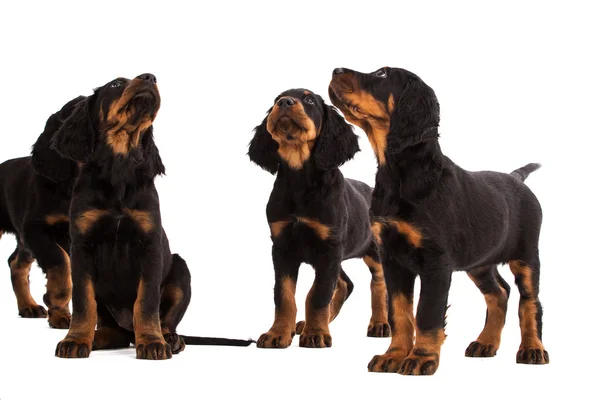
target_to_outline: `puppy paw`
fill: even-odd
[[[172,353],[171,346],[167,343],[163,341],[154,341],[146,343],[141,343],[136,346],[136,359],[159,360],[172,359]]]
[[[384,353],[386,354],[378,355],[374,356],[368,365],[368,372],[387,372],[394,373],[398,370],[400,363],[404,360],[406,356],[396,353]]]
[[[257,347],[262,348],[286,348],[291,345],[294,334],[294,332],[281,332],[269,331],[269,332],[262,334],[259,338],[257,342]]]
[[[517,363],[528,364],[539,364],[537,365],[548,364],[550,361],[548,352],[542,348],[530,348],[528,349],[519,349],[516,359]]]
[[[391,334],[391,330],[390,325],[386,322],[371,322],[368,327],[367,336],[370,337],[389,337]]]
[[[185,348],[185,344],[184,339],[175,333],[168,333],[163,335],[166,342],[170,345],[172,353],[173,354],[177,354],[184,350]]]
[[[48,322],[51,328],[60,329],[68,329],[70,325],[71,317],[71,313],[67,310],[58,309],[54,310],[48,310]]]
[[[498,347],[493,344],[486,344],[475,341],[469,345],[465,351],[465,357],[495,357]]]
[[[317,348],[332,347],[332,338],[329,333],[321,332],[306,332],[302,331],[304,332],[300,336],[300,341],[299,343],[300,347],[313,348]]]
[[[438,368],[439,362],[439,357],[437,354],[431,355],[427,355],[419,356],[411,354],[401,362],[398,368],[397,372],[403,375],[433,375]]]
[[[91,350],[91,343],[86,342],[71,338],[66,338],[58,343],[57,347],[55,351],[55,356],[61,358],[88,358],[90,354]]]
[[[45,318],[47,315],[46,309],[42,306],[35,304],[31,305],[29,305],[19,308],[19,315],[24,318]]]
[[[299,335],[301,334],[305,326],[305,321],[299,321],[296,325],[295,329],[295,333]]]

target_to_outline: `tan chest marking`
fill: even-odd
[[[60,223],[68,223],[69,219],[67,215],[63,214],[50,214],[52,215],[47,215],[45,218],[46,223],[51,226]]]
[[[317,221],[317,220],[304,217],[298,217],[297,221],[307,226],[313,230],[321,240],[325,240],[329,238],[332,232],[330,227]],[[273,237],[278,237],[287,226],[294,221],[289,220],[285,221],[278,221],[270,223],[271,233]]]
[[[80,232],[80,233],[84,234],[89,231],[89,230],[100,218],[109,214],[107,210],[96,209],[92,209],[84,212],[75,218],[75,224]]]
[[[124,210],[127,215],[134,220],[134,221],[143,232],[147,233],[151,232],[154,228],[154,222],[152,217],[150,213],[146,211],[143,211],[125,208]]]
[[[371,228],[373,234],[377,243],[382,244],[381,235],[382,230],[386,227],[396,229],[400,233],[406,236],[409,243],[416,248],[420,248],[422,245],[423,236],[419,229],[405,221],[388,218],[383,221],[377,221],[372,223]]]

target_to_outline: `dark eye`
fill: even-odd
[[[385,78],[387,76],[387,72],[384,68],[377,70],[374,74],[375,76]]]
[[[314,105],[315,102],[314,101],[311,97],[308,97],[304,99],[304,102],[311,105]]]
[[[116,88],[122,85],[122,82],[120,81],[116,81],[112,83],[111,83],[110,87],[112,88]]]

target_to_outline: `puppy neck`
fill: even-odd
[[[279,168],[277,174],[277,180],[281,182],[285,182],[295,190],[301,190],[302,188],[313,187],[326,184],[332,180],[339,172],[339,168],[335,168],[328,170],[319,169],[310,158],[302,164],[302,168],[300,169],[293,168],[284,162],[280,162]]]
[[[437,137],[437,128],[435,134],[431,133],[422,138],[410,137],[404,137],[397,142],[391,141],[386,153],[387,163],[379,166],[377,174],[380,178],[385,176],[385,181],[390,182],[391,186],[384,188],[385,191],[389,190],[400,195],[404,199],[412,203],[418,203],[435,191],[448,160],[443,155]]]

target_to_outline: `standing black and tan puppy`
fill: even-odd
[[[275,320],[270,330],[259,338],[257,345],[263,348],[285,348],[289,346],[295,333],[300,333],[300,346],[319,348],[333,345],[328,325],[338,314],[343,304],[353,290],[353,284],[341,268],[341,261],[361,256],[372,272],[372,315],[367,335],[379,337],[389,336],[390,328],[387,322],[386,296],[382,268],[369,226],[368,212],[372,189],[364,183],[344,178],[338,167],[352,158],[359,149],[357,138],[352,129],[332,107],[324,103],[321,97],[305,89],[292,89],[280,94],[250,142],[248,155],[253,162],[277,176],[267,207],[267,218],[271,231],[273,260],[275,272]],[[295,291],[299,268],[302,262],[311,264],[315,271],[315,281],[306,299],[306,321],[296,324]]]
[[[517,363],[546,364],[550,360],[542,342],[542,308],[538,298],[540,270],[538,242],[542,218],[541,208],[535,196],[522,181],[540,165],[530,164],[511,173],[464,171],[443,154],[438,141],[439,105],[433,90],[414,74],[402,69],[385,67],[369,74],[338,68],[334,70],[329,92],[333,104],[340,108],[348,121],[358,125],[366,132],[379,164],[371,208],[372,229],[380,248],[389,300],[392,343],[385,354],[374,357],[369,366],[370,371],[410,374],[432,374],[438,369],[441,346],[445,339],[444,324],[452,271],[465,271],[484,295],[487,306],[485,327],[478,338],[467,347],[466,355],[472,357],[491,357],[497,353],[504,324],[510,287],[499,275],[496,265],[508,262],[520,292],[519,312],[522,340],[517,355]],[[421,281],[421,292],[415,320],[413,313],[414,282],[418,274]]]
[[[68,209],[74,180],[77,172],[77,167],[74,161],[62,157],[49,146],[52,136],[74,109],[77,104],[86,98],[80,96],[70,101],[48,118],[45,128],[33,147],[31,156],[8,160],[0,165],[0,237],[3,232],[15,234],[17,241],[17,247],[8,260],[10,268],[12,285],[16,297],[19,316],[26,318],[43,318],[48,316],[49,325],[53,328],[68,329],[71,317],[69,306],[71,295],[71,281],[69,252],[70,248]],[[49,311],[37,304],[30,292],[29,277],[31,266],[35,259],[47,277],[46,292],[42,298]]]

